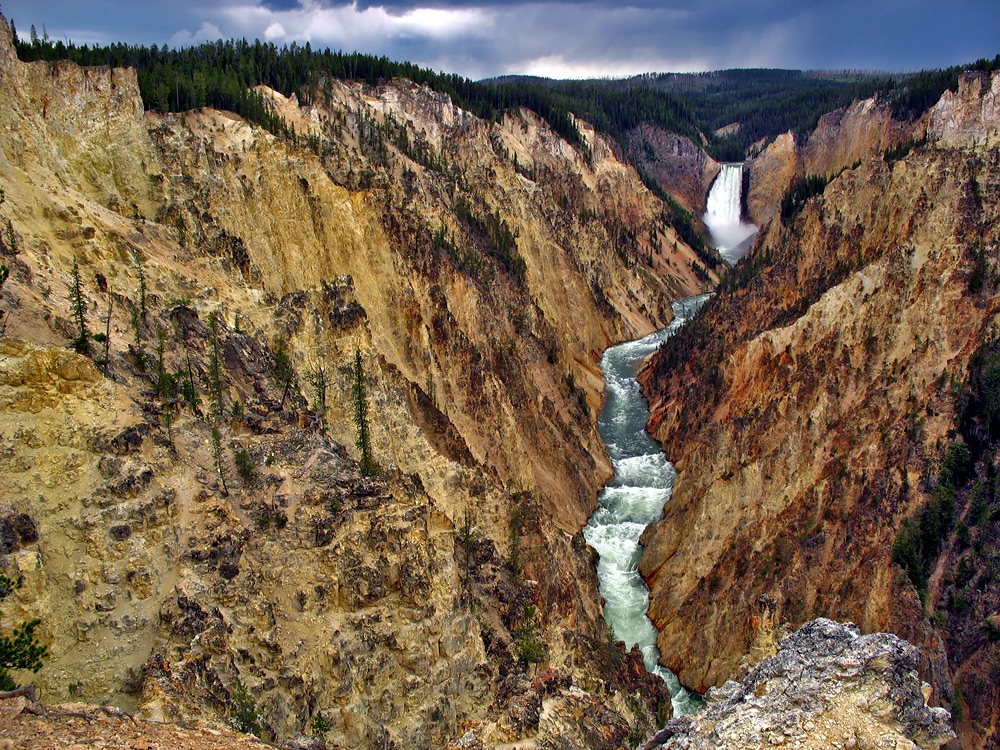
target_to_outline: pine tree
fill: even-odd
[[[103,370],[105,377],[109,377],[110,367],[110,347],[111,325],[113,310],[113,295],[109,286],[108,293],[108,310],[106,324],[106,330],[104,336],[104,347]]]
[[[136,365],[140,372],[145,372],[146,358],[143,346],[142,331],[145,325],[147,312],[146,303],[146,287],[144,269],[142,264],[137,258],[136,263],[139,286],[137,303],[133,310],[132,321],[135,334],[135,351]]]
[[[281,401],[279,407],[279,411],[283,408],[288,392],[292,385],[295,379],[295,373],[288,355],[283,346],[279,344],[279,347],[275,353],[275,360],[273,370],[273,374],[277,382],[283,386]]]
[[[186,226],[184,220],[183,215],[178,214],[175,221],[175,224],[177,232],[177,241],[179,246],[183,248],[186,247]]]
[[[213,454],[220,480],[221,486],[221,493],[223,497],[228,497],[229,493],[225,475],[224,456],[224,450],[221,443],[221,434],[217,425],[213,425],[212,430],[212,434]]]
[[[2,295],[2,289],[9,276],[9,268],[4,264],[0,263],[0,295]],[[4,311],[0,313],[0,336],[4,335],[6,330],[7,320],[9,313]],[[13,232],[11,229],[10,238],[10,253],[16,253],[16,249],[14,242]],[[0,205],[5,201],[4,191],[0,188]],[[0,236],[0,250],[4,250],[2,238]]]
[[[7,242],[10,254],[14,255],[18,254],[17,240],[11,220],[9,218],[5,220],[7,233]]]
[[[313,405],[313,416],[314,424],[321,432],[325,432],[326,397],[327,385],[326,370],[321,364],[308,373],[308,378],[315,391],[315,397]]]
[[[0,295],[2,295],[2,289],[9,276],[9,268],[4,264],[0,263]],[[6,328],[9,315],[9,311],[0,311],[0,336],[5,335]]]
[[[181,392],[184,399],[192,409],[197,412],[197,408],[200,402],[196,387],[190,353],[185,342],[186,368],[186,378],[183,378],[181,384]]]
[[[71,306],[78,330],[78,336],[70,345],[80,354],[89,354],[89,348],[90,334],[87,328],[85,316],[86,303],[83,292],[77,260],[75,258],[71,275],[71,281],[69,290]]]
[[[167,402],[172,404],[177,395],[178,385],[178,379],[177,374],[168,372],[166,368],[165,357],[165,350],[166,332],[161,328],[157,328],[156,380],[154,389],[157,396]]]
[[[225,475],[224,454],[219,426],[223,417],[223,398],[221,376],[221,357],[219,337],[219,317],[217,312],[213,311],[209,317],[210,342],[211,346],[209,358],[209,386],[214,404],[214,414],[212,430],[213,453],[221,484],[221,493],[223,497],[228,497],[229,493]]]
[[[217,312],[213,311],[209,317],[209,323],[211,350],[209,358],[209,380],[215,407],[216,421],[221,420],[224,410],[221,376],[221,355],[219,337],[219,320]]]
[[[360,466],[362,474],[369,476],[377,476],[380,471],[380,467],[374,459],[372,453],[369,425],[365,377],[360,349],[356,348],[354,367],[354,383],[353,387],[355,403],[355,421],[357,432],[356,446],[360,454]]]

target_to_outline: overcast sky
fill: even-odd
[[[327,0],[0,0],[2,13],[15,21],[20,37],[27,38],[32,24],[52,38],[82,43],[123,42],[180,46],[234,37],[303,44],[381,55],[475,78],[514,73],[561,77],[623,76],[644,72],[688,72],[737,67],[908,70],[957,64],[1000,54],[1000,0],[638,0],[625,4],[608,0],[532,2],[502,2],[498,0],[366,0],[350,4]]]

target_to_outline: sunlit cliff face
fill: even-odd
[[[990,98],[999,78],[973,73],[907,131],[861,103],[838,115],[850,139],[864,131],[858,119],[868,110],[874,131],[919,144],[893,159],[867,155],[831,180],[822,194],[791,217],[774,216],[740,274],[709,303],[676,352],[662,350],[640,374],[653,414],[649,426],[680,470],[663,520],[646,532],[641,572],[652,587],[650,617],[661,630],[658,642],[665,664],[678,670],[683,684],[699,689],[718,684],[775,646],[784,622],[793,627],[818,615],[857,622],[864,631],[890,630],[923,647],[922,674],[946,706],[955,682],[979,680],[990,657],[974,627],[949,609],[955,599],[953,571],[970,545],[948,540],[934,564],[927,607],[891,554],[898,530],[933,495],[943,451],[954,438],[956,399],[974,356],[995,326],[995,288],[982,283],[993,274],[996,244],[1000,193],[996,184],[1000,120]],[[996,702],[978,692],[968,720],[958,731],[978,748],[987,740]],[[992,588],[980,589],[983,612],[994,606]],[[828,122],[824,138],[836,144],[835,128]],[[987,529],[979,546],[989,549]]]
[[[298,737],[319,712],[343,745],[366,747],[388,735],[407,746],[441,747],[468,722],[489,719],[501,680],[529,678],[515,641],[530,625],[555,676],[546,696],[583,686],[590,716],[612,711],[614,734],[654,718],[660,697],[630,657],[593,647],[605,634],[592,565],[579,533],[611,468],[592,423],[602,388],[595,358],[608,344],[648,332],[670,320],[669,299],[701,290],[690,251],[661,220],[662,206],[592,130],[584,128],[593,154],[589,162],[526,110],[497,125],[478,121],[435,93],[401,81],[375,89],[333,82],[315,110],[267,93],[300,137],[282,140],[222,111],[145,115],[132,71],[20,63],[0,32],[0,76],[9,95],[0,103],[0,184],[18,248],[2,298],[11,311],[2,384],[3,478],[11,511],[35,518],[39,535],[5,556],[25,583],[5,604],[4,622],[37,617],[49,655],[36,680],[45,691],[120,705],[165,720],[227,721],[245,687],[270,737]],[[82,279],[86,326],[110,334],[108,368],[66,350],[77,324],[66,290],[75,261]],[[357,462],[356,357],[360,357],[377,478],[362,476]],[[392,130],[436,157],[417,160],[381,134]],[[295,372],[288,390],[277,374],[279,350]],[[590,677],[604,669],[622,678],[606,684]],[[648,696],[633,706],[623,695]]]

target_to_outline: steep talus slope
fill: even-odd
[[[618,729],[649,725],[666,696],[661,685],[606,640],[592,564],[579,530],[610,467],[592,423],[601,388],[596,359],[609,343],[641,334],[667,322],[670,299],[700,290],[692,253],[665,222],[662,205],[589,129],[589,161],[524,110],[495,125],[477,120],[434,93],[401,80],[375,88],[327,81],[310,108],[269,93],[297,136],[278,138],[223,111],[144,116],[133,72],[17,61],[0,26],[0,172],[3,261],[11,270],[1,301],[9,313],[0,384],[3,569],[24,581],[3,603],[3,623],[36,617],[49,654],[36,679],[46,695],[115,703],[166,720],[227,722],[283,740],[313,730],[345,746],[438,747],[478,722],[503,723],[513,693],[525,690],[527,663],[541,659],[552,677],[537,693],[545,696],[547,732],[580,732],[558,717],[609,712]],[[90,340],[90,359],[63,348],[78,335],[80,314],[92,331],[109,331],[111,343]],[[361,472],[356,435],[363,422],[380,475]],[[528,721],[495,736],[533,744],[541,725]],[[66,293],[76,263],[83,289],[80,306]],[[617,729],[594,746],[618,747],[625,739]],[[356,414],[358,389],[366,395],[367,416]]]
[[[649,426],[681,472],[663,520],[647,531],[641,571],[652,587],[651,617],[662,631],[658,642],[665,662],[696,690],[723,683],[748,660],[770,652],[784,623],[795,626],[817,615],[854,621],[866,632],[889,630],[924,648],[923,673],[946,705],[952,698],[952,672],[975,653],[987,663],[996,646],[975,627],[961,644],[924,615],[918,595],[890,554],[901,523],[932,495],[941,453],[955,422],[953,384],[963,382],[971,357],[992,333],[997,307],[994,283],[1000,207],[1000,154],[994,146],[1000,122],[979,116],[977,145],[952,141],[940,127],[928,130],[930,144],[890,164],[877,157],[843,173],[786,225],[775,218],[753,252],[722,285],[701,316],[658,352],[640,375],[653,409]],[[996,693],[980,680],[978,744],[987,740]],[[966,76],[958,96],[969,112],[987,113],[988,86],[972,88]],[[990,537],[978,537],[989,557]],[[989,598],[979,617],[990,617]]]

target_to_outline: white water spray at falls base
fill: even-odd
[[[720,254],[730,265],[734,265],[749,248],[758,229],[756,225],[742,221],[742,178],[743,164],[723,164],[707,196],[706,209],[702,219],[712,234],[715,247],[719,250]]]
[[[650,412],[635,379],[639,364],[696,312],[710,295],[702,295],[672,303],[675,319],[668,327],[640,340],[629,342],[607,349],[601,361],[606,387],[605,402],[598,420],[598,429],[614,465],[615,475],[598,498],[600,506],[591,517],[584,533],[587,542],[599,553],[598,576],[606,620],[611,627],[614,640],[624,641],[627,649],[638,643],[646,668],[666,681],[671,693],[675,716],[697,709],[698,700],[681,687],[675,675],[658,664],[660,654],[655,644],[658,632],[648,618],[649,592],[637,569],[643,552],[638,540],[646,526],[660,519],[664,505],[670,497],[676,472],[664,456],[661,446],[650,438],[644,428]]]

